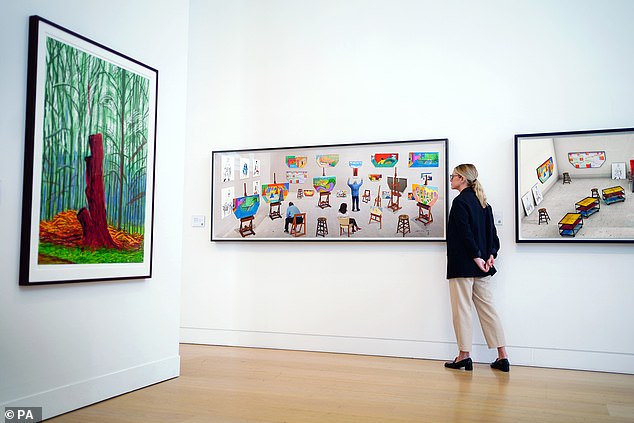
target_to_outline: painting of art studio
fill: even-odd
[[[444,241],[447,210],[447,139],[433,140],[388,142],[212,152],[212,207],[211,240],[316,241]]]
[[[634,242],[634,185],[632,179],[634,168],[634,128],[623,129],[525,135],[516,135],[516,238],[518,242]]]

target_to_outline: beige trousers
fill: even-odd
[[[492,298],[492,293],[489,286],[490,275],[483,278],[457,278],[449,279],[450,297],[452,310],[453,324],[459,350],[468,352],[472,352],[472,321],[472,303],[474,303],[488,348],[496,348],[506,345],[504,334],[500,319],[493,305]]]

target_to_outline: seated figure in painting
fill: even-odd
[[[357,224],[356,220],[354,218],[350,217],[347,211],[347,203],[342,203],[338,211],[338,218],[349,218],[350,225],[352,225],[352,231],[353,233],[361,229]]]
[[[288,234],[288,226],[293,222],[293,218],[295,214],[299,214],[301,213],[298,207],[294,205],[294,203],[289,201],[289,205],[286,211],[285,217],[285,223],[284,232]],[[297,223],[302,223],[303,221],[304,220],[300,217],[298,217]]]

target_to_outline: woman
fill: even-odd
[[[352,226],[352,231],[353,233],[361,229],[357,224],[355,219],[349,216],[347,212],[347,203],[342,203],[338,211],[338,218],[349,218],[349,222]]]
[[[447,277],[449,283],[453,322],[459,350],[458,356],[451,362],[444,363],[447,368],[472,370],[473,366],[470,354],[472,347],[472,301],[475,306],[488,347],[497,348],[498,358],[491,364],[492,368],[508,372],[510,367],[505,347],[504,334],[499,317],[493,306],[489,282],[492,275],[497,272],[493,264],[500,246],[493,219],[491,206],[487,204],[483,187],[477,179],[478,173],[473,164],[461,164],[455,168],[450,176],[451,188],[461,192],[453,201],[447,225]]]

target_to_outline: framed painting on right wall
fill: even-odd
[[[632,171],[626,164],[634,161],[634,128],[620,128],[582,131],[523,134],[515,135],[515,197],[516,243],[558,242],[563,243],[623,243],[634,242],[634,207]]]

